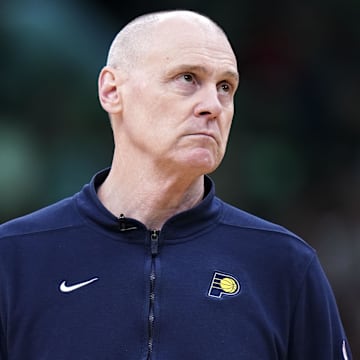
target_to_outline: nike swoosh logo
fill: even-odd
[[[347,341],[343,340],[342,345],[342,350],[343,358],[344,360],[348,360],[349,358],[347,352],[346,346],[346,342]]]
[[[67,293],[71,292],[88,285],[98,280],[98,278],[96,277],[89,280],[79,283],[71,285],[67,285],[65,280],[61,283],[59,288],[61,292],[66,293]]]

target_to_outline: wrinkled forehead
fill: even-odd
[[[127,25],[118,35],[115,39],[109,52],[108,64],[112,65],[121,64],[133,69],[148,59],[161,53],[172,55],[185,49],[192,49],[200,52],[204,49],[208,48],[212,48],[219,52],[224,54],[236,62],[235,56],[225,33],[218,25],[211,20],[201,15],[187,11],[176,11],[167,13],[148,15],[140,18]]]
[[[222,29],[208,19],[203,17],[194,15],[186,16],[173,16],[169,15],[168,17],[164,17],[155,24],[153,30],[154,39],[160,38],[163,41],[169,40],[167,41],[177,44],[185,44],[193,41],[194,43],[199,42],[215,42],[227,48],[231,48],[228,39]]]
[[[193,19],[189,17],[168,17],[157,23],[153,30],[151,37],[146,46],[148,51],[157,53],[162,52],[164,53],[169,52],[169,57],[174,53],[180,53],[184,51],[191,51],[200,53],[205,50],[210,50],[219,55],[227,57],[236,63],[235,55],[229,42],[224,32],[209,20],[201,17]]]

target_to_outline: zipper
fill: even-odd
[[[148,329],[148,353],[147,360],[151,360],[152,356],[153,346],[154,331],[155,313],[154,306],[155,308],[155,290],[156,276],[155,259],[158,253],[159,242],[159,238],[160,230],[153,230],[150,232],[150,236],[151,244],[150,242],[151,254],[151,267],[149,281],[150,279],[150,293],[149,306]]]
[[[118,218],[119,228],[120,226],[120,231],[123,232],[131,230],[136,230],[137,228],[137,226],[129,226],[126,221],[127,221],[124,214],[120,214],[120,216]]]

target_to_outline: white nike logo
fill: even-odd
[[[73,291],[90,284],[98,280],[98,278],[96,277],[89,280],[79,283],[68,286],[65,280],[61,283],[59,288],[61,292],[66,293],[72,292]]]
[[[348,356],[346,348],[346,344],[345,340],[343,340],[342,345],[342,350],[343,358],[344,360],[348,360],[349,359]]]

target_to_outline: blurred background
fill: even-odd
[[[220,24],[228,34],[238,57],[242,80],[236,99],[236,112],[227,155],[222,165],[212,176],[216,180],[218,196],[238,207],[285,226],[301,236],[316,249],[334,290],[355,359],[360,357],[360,74],[360,0],[267,1],[263,0],[222,1],[206,0],[134,0],[129,3],[101,0],[0,0],[0,72],[1,76],[0,97],[0,222],[22,215],[74,193],[87,183],[95,172],[109,165],[113,149],[111,132],[107,116],[99,106],[97,98],[97,76],[106,59],[107,51],[114,36],[129,20],[146,12],[165,9],[188,8],[208,15]]]

